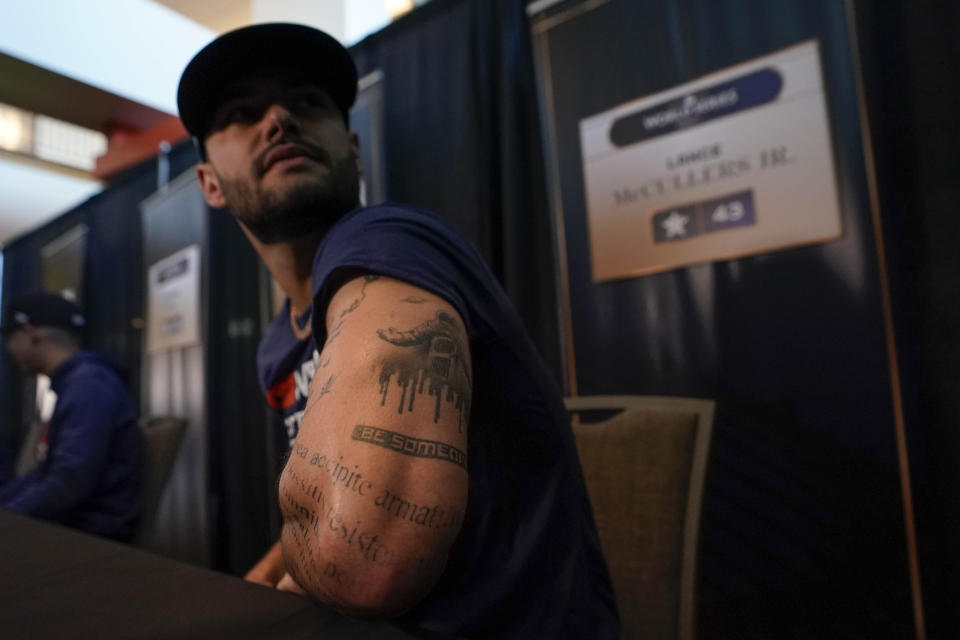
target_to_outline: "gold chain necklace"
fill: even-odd
[[[300,315],[291,302],[289,305],[289,319],[291,328],[295,336],[299,340],[303,340],[310,336],[312,332],[312,307],[306,320],[306,326],[302,329],[298,324],[297,319]]]

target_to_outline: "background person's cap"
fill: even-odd
[[[82,312],[78,306],[59,295],[47,292],[38,292],[19,296],[13,299],[9,306],[3,323],[0,327],[0,332],[7,334],[22,326],[27,324],[39,327],[54,327],[71,329],[75,331],[81,331],[85,325],[85,319]]]
[[[346,122],[357,93],[357,72],[355,64],[348,51],[332,36],[308,26],[289,23],[267,23],[240,28],[220,36],[197,53],[187,65],[180,78],[177,99],[180,118],[187,130],[201,145],[208,133],[216,110],[223,101],[226,89],[238,79],[282,69],[302,72],[312,79],[329,94],[341,111]]]

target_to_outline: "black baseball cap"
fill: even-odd
[[[181,76],[177,96],[178,107],[181,120],[203,154],[202,144],[209,132],[213,116],[224,99],[226,90],[236,81],[255,75],[261,75],[282,69],[300,72],[312,79],[331,96],[343,115],[346,122],[357,93],[357,69],[348,51],[332,36],[309,26],[290,23],[266,23],[244,27],[221,35],[199,51],[187,65]]]
[[[65,328],[78,332],[82,330],[86,323],[82,311],[78,306],[59,295],[47,292],[36,292],[19,296],[13,299],[9,306],[3,323],[0,327],[0,332],[8,334],[20,327],[27,324],[39,327],[50,327]]]

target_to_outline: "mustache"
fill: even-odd
[[[253,161],[253,169],[254,175],[258,178],[263,177],[268,168],[267,163],[267,159],[270,153],[279,146],[291,145],[304,155],[313,159],[322,164],[329,166],[331,161],[331,157],[325,149],[314,144],[298,136],[286,134],[273,142],[256,155]]]

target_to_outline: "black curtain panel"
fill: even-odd
[[[552,234],[546,199],[530,38],[523,3],[516,0],[434,0],[351,48],[362,76],[377,70],[383,72],[386,192],[390,200],[424,207],[448,218],[478,247],[506,289],[551,370],[559,381],[560,357],[558,346]]]
[[[894,268],[890,271],[907,422],[915,427],[909,433],[925,611],[930,638],[953,637],[960,628],[960,543],[960,428],[960,296],[960,252],[957,248],[960,226],[957,208],[960,197],[960,156],[956,153],[960,137],[960,39],[956,38],[960,17],[960,4],[944,0],[890,2],[883,0],[856,0],[855,6],[876,165],[886,244]]]
[[[217,503],[214,515],[217,530],[212,559],[214,568],[242,576],[278,538],[275,492],[280,469],[271,455],[274,436],[283,432],[279,426],[269,423],[265,402],[256,377],[255,358],[260,338],[266,328],[263,324],[261,274],[263,268],[257,255],[231,215],[225,211],[210,211],[208,221],[209,265],[207,307],[208,323],[206,345],[211,487]]]

